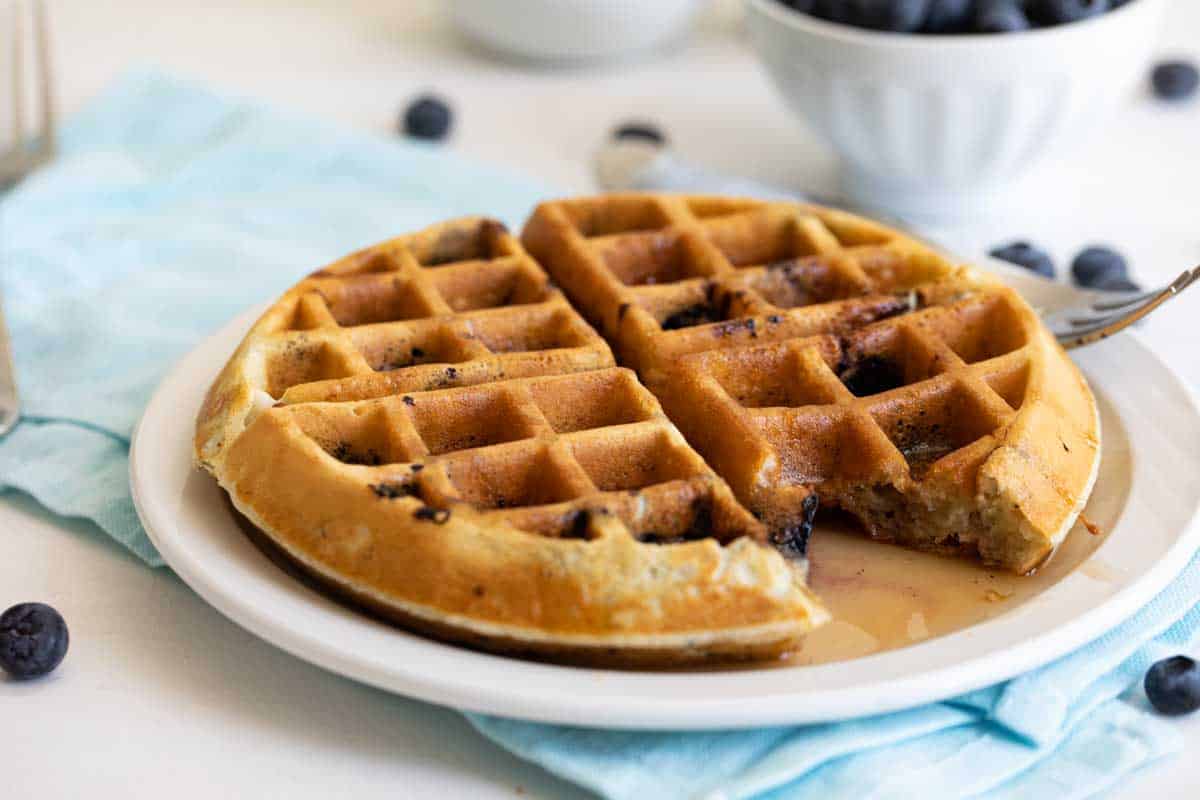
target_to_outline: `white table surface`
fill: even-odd
[[[69,658],[50,680],[30,684],[0,683],[0,797],[124,797],[397,798],[579,797],[584,794],[484,742],[457,714],[366,688],[307,665],[255,639],[213,611],[167,570],[150,571],[87,524],[53,519],[29,499],[9,493],[0,503],[0,606],[38,598],[62,610],[73,632]],[[835,186],[835,163],[777,103],[736,27],[737,2],[717,3],[687,44],[647,60],[603,69],[543,71],[497,62],[463,45],[440,21],[435,2],[353,0],[227,2],[202,4],[114,0],[107,2],[53,2],[62,106],[74,110],[128,66],[157,64],[217,86],[365,129],[389,131],[404,100],[428,87],[452,98],[457,114],[452,148],[477,159],[501,162],[569,192],[592,190],[587,157],[613,123],[634,115],[657,120],[687,155],[710,166],[826,191]],[[1044,170],[1026,189],[1027,205],[940,235],[969,255],[1019,235],[1047,245],[1063,264],[1081,245],[1111,241],[1131,257],[1137,278],[1151,284],[1200,259],[1200,104],[1168,109],[1144,96],[1132,99],[1118,122]],[[1192,297],[1150,321],[1144,335],[1195,386],[1200,386],[1200,357],[1196,355],[1198,298]],[[1114,797],[1192,797],[1200,777],[1200,762],[1186,754],[1152,765],[1114,790]],[[1176,0],[1161,50],[1200,55],[1200,2]],[[1200,749],[1199,715],[1177,723],[1193,753]]]

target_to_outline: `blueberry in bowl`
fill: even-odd
[[[1016,0],[979,0],[975,7],[971,20],[971,33],[995,34],[1014,33],[1030,29],[1032,25],[1023,6]]]
[[[816,0],[810,3],[801,2],[797,5],[786,3],[797,10],[804,10],[801,6],[810,5],[809,12],[828,20],[858,27],[891,32],[916,32],[924,25],[932,0]]]
[[[928,6],[924,22],[920,32],[931,34],[946,34],[965,33],[969,31],[975,14],[976,0],[930,0]]]
[[[1112,7],[1110,0],[1029,0],[1028,4],[1031,17],[1038,23],[1044,25],[1055,25],[1075,22],[1111,11]]]
[[[777,0],[780,4],[797,12],[808,14],[829,21],[856,27],[890,32],[947,34],[960,33],[1012,33],[1036,27],[1047,27],[1077,22],[1109,12],[1128,4],[1131,0]]]

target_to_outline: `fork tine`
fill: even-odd
[[[1151,300],[1142,305],[1137,306],[1121,312],[1105,315],[1097,315],[1089,317],[1081,317],[1073,318],[1067,321],[1073,330],[1089,328],[1095,326],[1102,326],[1112,324],[1139,312],[1144,306],[1149,305]]]
[[[1122,302],[1114,301],[1097,302],[1086,308],[1066,310],[1047,318],[1065,324],[1078,327],[1115,321],[1127,315],[1138,313],[1141,307],[1156,302],[1161,298],[1165,299],[1180,293],[1200,277],[1200,268],[1184,272],[1171,283],[1164,287],[1128,298]],[[1075,312],[1074,316],[1063,318],[1068,313]],[[1113,313],[1102,313],[1106,311]]]
[[[13,3],[11,7],[12,40],[10,50],[13,102],[12,137],[12,148],[18,152],[23,149],[25,124],[24,93],[24,68],[22,3]]]
[[[1056,320],[1060,325],[1065,324],[1074,329],[1087,328],[1098,325],[1112,324],[1126,317],[1139,313],[1142,308],[1149,306],[1162,294],[1150,298],[1139,304],[1113,313],[1103,314],[1082,315],[1063,320]]]
[[[1142,307],[1155,301],[1161,297],[1170,297],[1176,293],[1174,282],[1172,284],[1138,295],[1136,299],[1131,298],[1129,302],[1121,304],[1099,302],[1089,306],[1081,316],[1070,320],[1071,324],[1085,324],[1103,319],[1113,319],[1135,313]]]
[[[1107,319],[1087,327],[1082,327],[1068,332],[1059,332],[1056,336],[1063,345],[1068,348],[1085,344],[1101,339],[1118,332],[1132,325],[1154,309],[1150,308],[1137,313],[1125,316],[1120,316],[1114,319]]]
[[[1135,323],[1178,294],[1200,278],[1200,268],[1182,274],[1171,284],[1161,290],[1154,296],[1138,305],[1114,314],[1089,319],[1081,317],[1078,324],[1085,327],[1078,327],[1068,332],[1056,332],[1056,337],[1064,347],[1070,348],[1084,345],[1111,335]]]
[[[1120,299],[1106,300],[1097,301],[1090,306],[1091,309],[1098,311],[1116,310],[1143,302],[1161,293],[1162,288],[1156,288],[1152,290],[1129,295],[1122,295]]]
[[[56,150],[56,129],[51,64],[47,19],[44,0],[35,0],[33,7],[36,46],[39,77],[39,91],[41,106],[41,116],[42,128],[40,149],[47,154]]]
[[[1078,346],[1116,333],[1133,324],[1138,319],[1130,319],[1126,322],[1120,319],[1113,322],[1106,322],[1066,333],[1059,333],[1056,338],[1067,347]]]
[[[1181,291],[1197,279],[1200,274],[1200,267],[1195,270],[1186,270],[1169,285],[1161,289],[1157,289],[1135,295],[1124,297],[1120,299],[1096,302],[1091,307],[1098,311],[1115,310],[1139,303],[1156,296],[1164,291],[1176,292]]]
[[[1101,309],[1100,304],[1062,309],[1044,317],[1045,321],[1053,326],[1064,326],[1079,327],[1114,321],[1130,314],[1135,313],[1142,307],[1153,302],[1165,294],[1171,294],[1166,287],[1154,291],[1138,295],[1137,299],[1121,306],[1110,307],[1107,311]]]

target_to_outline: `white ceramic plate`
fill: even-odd
[[[1189,391],[1135,335],[1125,334],[1076,353],[1102,405],[1105,462],[1093,501],[1105,503],[1114,528],[1092,558],[1103,570],[1078,569],[1044,592],[999,617],[955,633],[901,649],[831,665],[696,673],[638,673],[555,666],[478,653],[412,635],[346,608],[288,576],[256,548],[236,524],[216,483],[191,468],[193,420],[205,391],[256,315],[248,312],[184,357],[156,391],[133,438],[130,475],[135,501],[146,530],[170,566],[209,603],[248,630],[292,654],[337,673],[411,697],[463,709],[534,720],[601,727],[673,729],[726,728],[835,720],[898,709],[944,698],[999,681],[1045,663],[1093,639],[1127,617],[1159,592],[1186,564],[1200,542],[1200,524],[1194,524],[1200,496],[1200,471],[1193,468],[1200,448],[1200,413]],[[1011,280],[1035,303],[1048,303],[1069,290],[1016,274]]]

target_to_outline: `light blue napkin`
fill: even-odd
[[[277,293],[306,272],[352,249],[454,214],[488,212],[516,225],[544,191],[533,183],[464,162],[433,149],[358,135],[222,98],[158,75],[140,73],[122,82],[66,126],[61,159],[11,193],[0,206],[0,249],[5,303],[14,337],[27,417],[0,445],[0,485],[25,490],[58,514],[86,517],[151,564],[161,563],[135,518],[127,482],[127,444],[132,427],[158,380],[178,357],[236,313]],[[699,734],[616,733],[542,725],[471,715],[472,724],[498,744],[570,780],[612,798],[764,797],[781,798],[1077,798],[1091,795],[1180,744],[1170,723],[1149,713],[1135,685],[1151,661],[1193,645],[1200,634],[1200,561],[1134,619],[1075,654],[1011,682],[947,702],[866,720],[838,724]]]
[[[1082,649],[1017,679],[942,703],[850,722],[746,731],[703,733],[611,732],[528,723],[470,714],[474,727],[514,753],[609,798],[774,798],[792,800],[824,800],[828,798],[945,800],[970,797],[1071,800],[1093,796],[1133,770],[1180,747],[1180,739],[1171,722],[1154,715],[1137,687],[1150,664],[1200,643],[1200,560],[1198,556],[1174,584],[1134,617]]]
[[[0,444],[0,484],[23,489],[58,514],[87,517],[151,564],[162,564],[137,522],[127,484],[128,438],[155,385],[174,361],[236,314],[274,296],[308,272],[349,251],[447,217],[483,211],[516,225],[544,193],[534,182],[443,155],[440,149],[348,133],[315,121],[292,118],[151,74],[138,74],[122,81],[64,128],[61,158],[14,190],[0,207],[0,262],[3,266],[3,297],[13,338],[24,411],[22,424]]]

